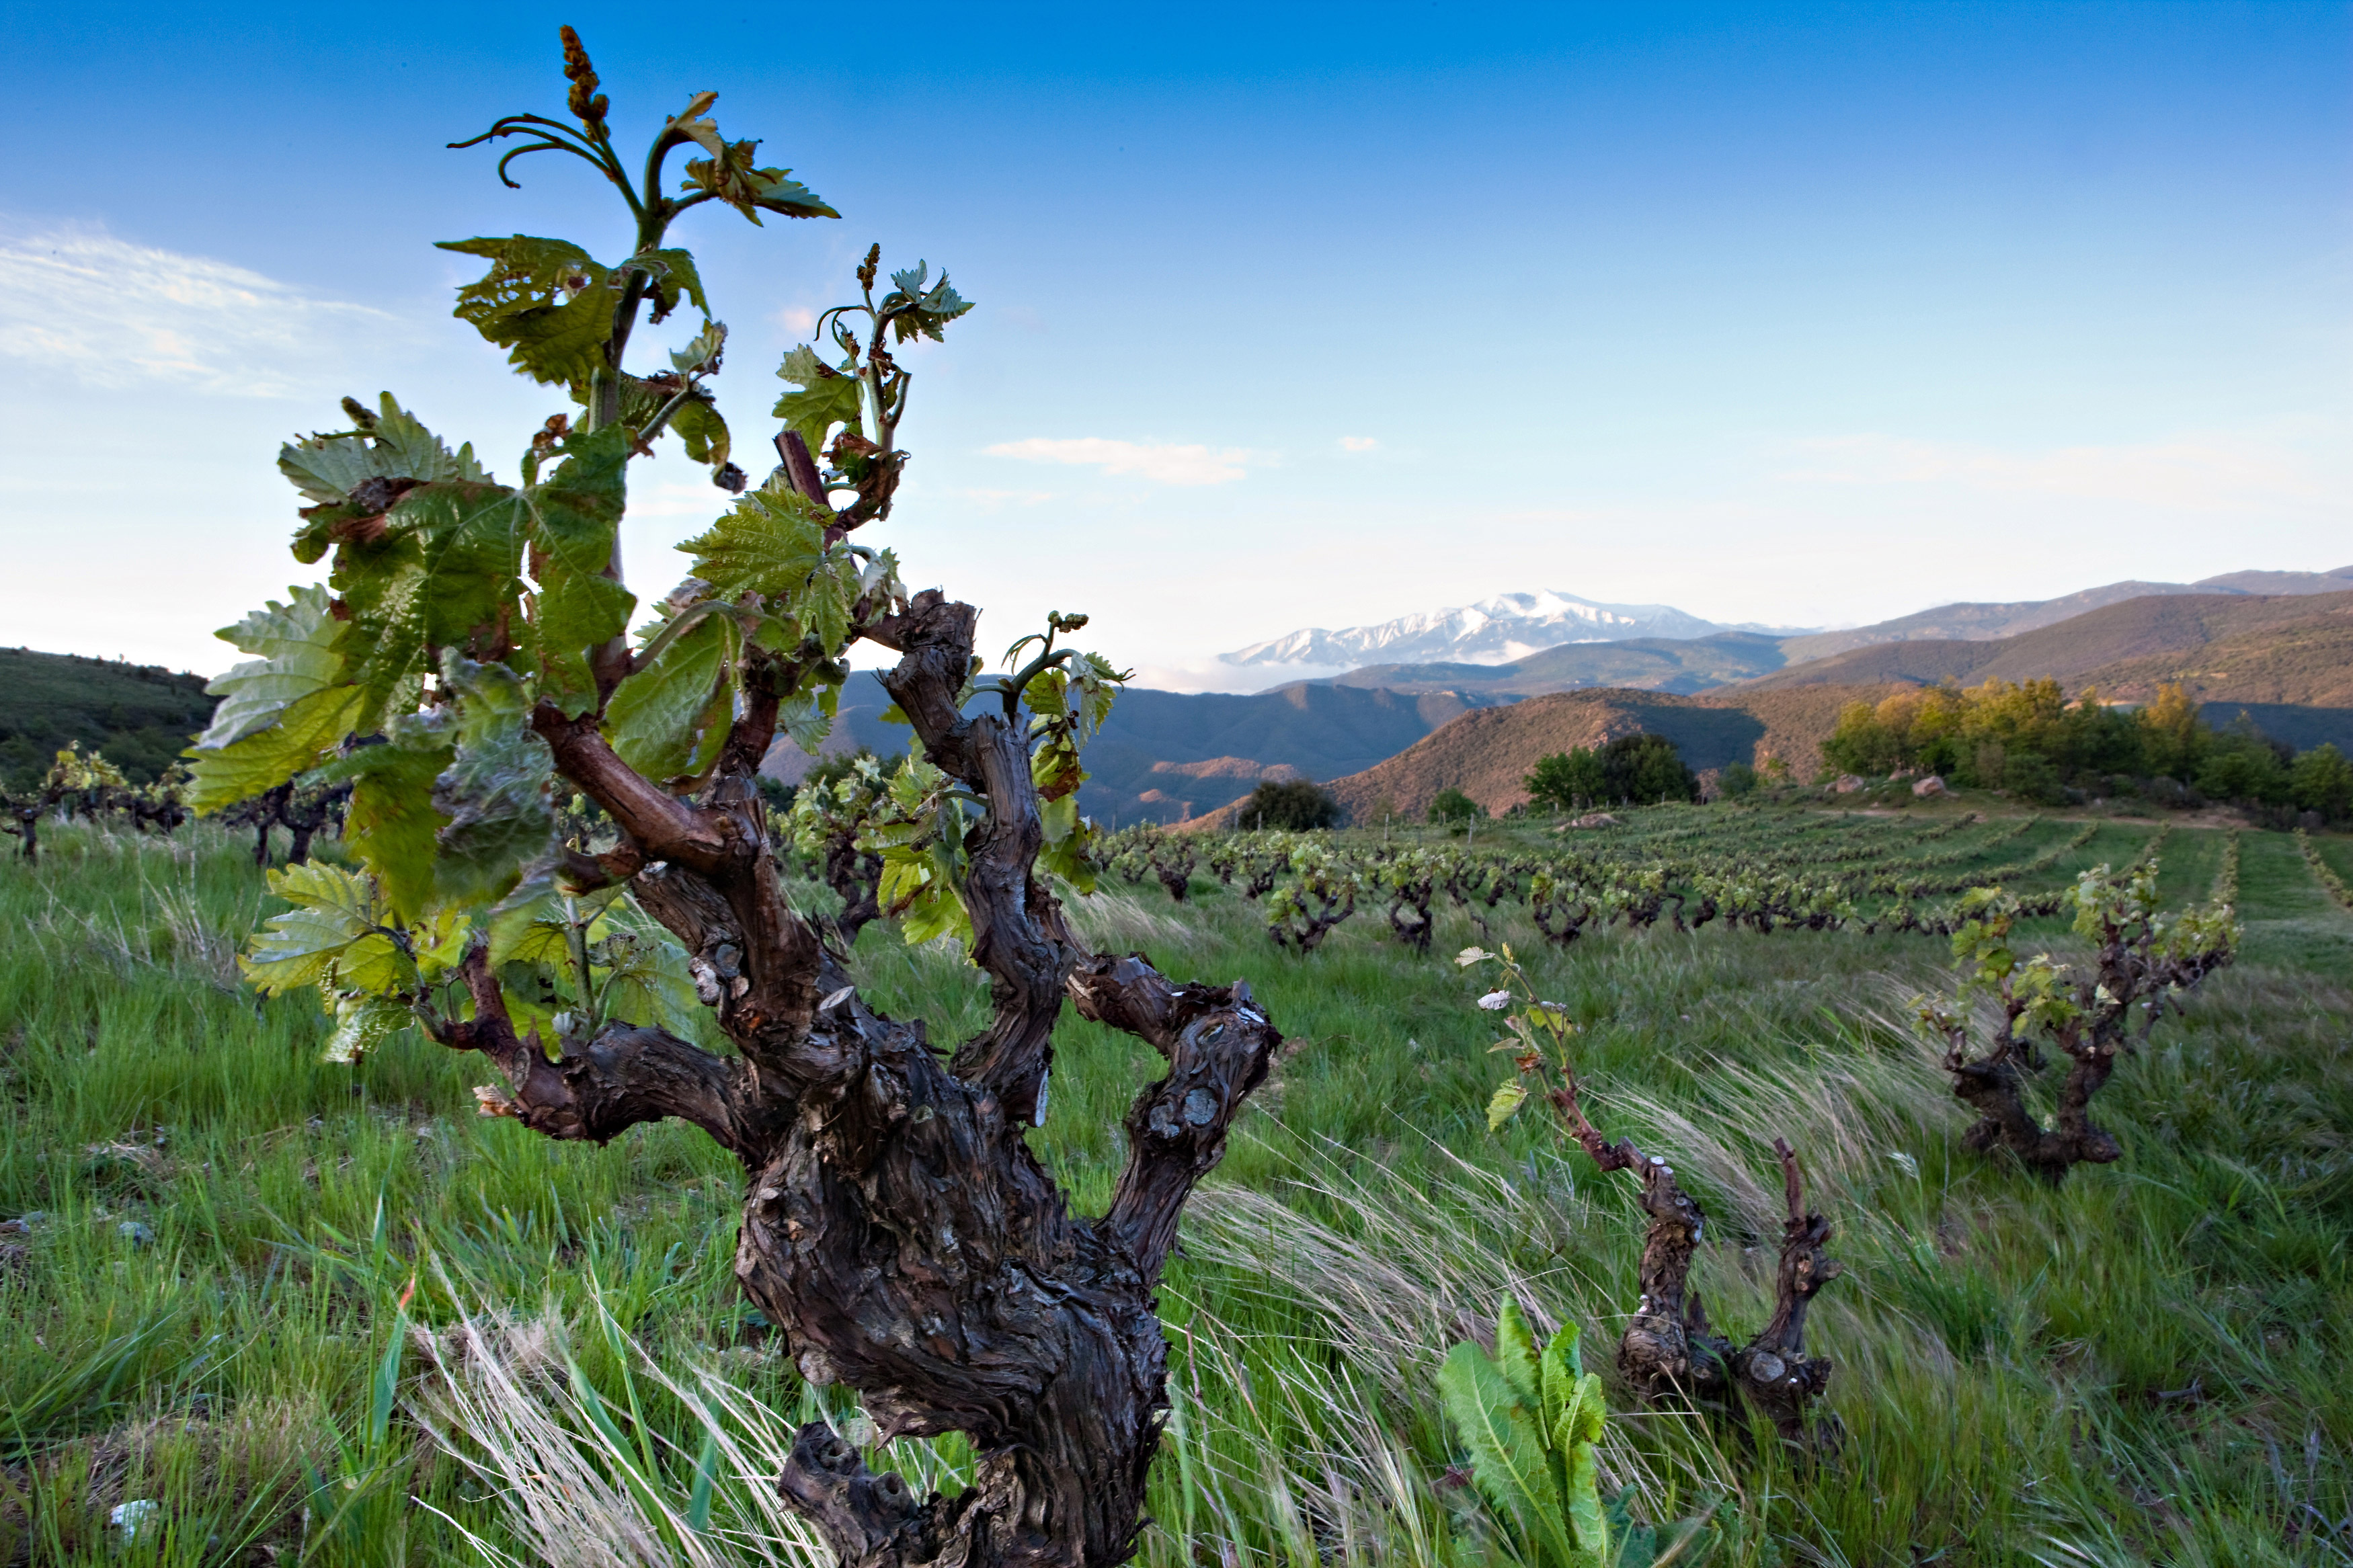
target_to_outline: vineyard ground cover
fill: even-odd
[[[2312,873],[2293,836],[2285,833],[2247,833],[2242,839],[2241,879],[2242,904],[2247,910],[2245,952],[2252,960],[2345,976],[2353,974],[2353,913],[2337,907]],[[2334,845],[2341,850],[2344,841],[2340,837]]]
[[[2353,1284],[2342,1239],[2353,1225],[2351,917],[2329,906],[2287,834],[2242,837],[2246,952],[2119,1073],[2100,1105],[2126,1155],[2050,1190],[1968,1153],[1932,1047],[1902,1031],[1906,998],[1941,978],[1943,941],[1851,931],[1600,931],[1557,952],[1506,902],[1497,930],[1577,1021],[1595,1121],[1669,1152],[1712,1220],[1698,1281],[1720,1320],[1754,1321],[1770,1300],[1772,1136],[1796,1142],[1847,1271],[1815,1304],[1809,1342],[1839,1363],[1827,1400],[1849,1434],[1836,1462],[1807,1468],[1720,1428],[1641,1415],[1614,1380],[1605,1469],[1647,1519],[1682,1518],[1716,1499],[1744,1527],[1723,1563],[2343,1563],[2353,1510]],[[562,1347],[629,1444],[655,1437],[659,1487],[686,1510],[711,1415],[646,1381],[623,1398],[631,1356],[766,1403],[786,1433],[812,1399],[733,1289],[737,1174],[706,1139],[666,1124],[637,1128],[601,1153],[470,1114],[478,1064],[421,1045],[395,1046],[350,1068],[318,1061],[323,1023],[307,1004],[241,994],[227,957],[269,904],[240,839],[200,824],[171,843],[76,826],[0,887],[0,1220],[41,1214],[0,1249],[0,1564],[240,1562],[239,1542],[297,1551],[312,1480],[364,1425],[385,1351],[411,1319],[516,1368],[513,1400],[595,1455],[607,1441],[580,1405]],[[1567,1159],[1539,1118],[1486,1132],[1493,1032],[1447,955],[1476,934],[1441,899],[1434,953],[1415,955],[1363,912],[1307,956],[1273,951],[1255,906],[1200,874],[1185,902],[1113,879],[1073,913],[1091,942],[1204,976],[1248,973],[1293,1039],[1193,1215],[1165,1291],[1176,1407],[1156,1476],[1143,1563],[1503,1564],[1487,1552],[1437,1404],[1437,1365],[1511,1290],[1535,1319],[1615,1341],[1641,1233],[1630,1192]],[[399,1363],[386,1484],[417,1499],[375,1537],[322,1539],[312,1563],[476,1563],[489,1548],[529,1563],[642,1505],[624,1488],[567,1500],[549,1482],[539,1526],[427,1432],[447,1393],[413,1341]],[[1083,1206],[1103,1204],[1122,1158],[1117,1121],[1147,1060],[1132,1039],[1071,1018],[1060,1030],[1050,1112],[1034,1142]],[[907,948],[880,921],[858,942],[860,980],[880,1006],[980,1026],[989,1015],[982,980],[950,950]],[[1688,856],[1747,832],[1833,847],[1862,837],[1901,859],[1921,818],[1746,822],[1637,812],[1628,841]],[[2225,835],[2183,827],[2162,848],[2168,896],[2204,896]],[[2155,826],[2106,822],[2032,885],[2137,854]],[[744,1529],[769,1475],[720,1465],[712,1530]],[[2006,863],[2065,844],[2084,824],[2055,816],[1981,857]],[[723,1534],[676,1553],[649,1527],[643,1561],[762,1562]],[[129,1547],[104,1522],[115,1504],[154,1499],[163,1525]],[[1561,848],[1541,824],[1496,824],[1493,847],[1536,857]],[[433,1265],[466,1281],[477,1330],[462,1341]],[[2322,837],[2322,853],[2353,870],[2353,840]],[[2059,921],[2025,928],[2063,946]]]
[[[2326,837],[2314,836],[2313,841],[2316,850],[2341,880],[2353,884],[2353,836],[2339,835]]]

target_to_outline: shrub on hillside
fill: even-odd
[[[1719,792],[1725,798],[1738,799],[1752,794],[1759,787],[1760,780],[1756,769],[1746,763],[1735,762],[1725,768],[1719,775],[1717,786]]]
[[[1488,816],[1486,809],[1458,788],[1450,786],[1438,794],[1429,809],[1428,819],[1430,823],[1459,830]]]
[[[2298,755],[2290,772],[2290,790],[2295,805],[2318,814],[2326,820],[2343,820],[2353,816],[2353,763],[2332,743],[2324,743]]]
[[[1535,805],[1563,812],[1586,809],[1602,800],[1607,783],[1599,758],[1590,748],[1579,748],[1542,757],[1523,782]]]
[[[2214,734],[2194,780],[2199,791],[2210,798],[2244,805],[2273,805],[2287,804],[2291,795],[2290,749],[2263,738],[2250,726],[2235,726]]]
[[[1311,781],[1303,780],[1261,782],[1240,807],[1236,825],[1243,828],[1305,831],[1339,826],[1344,816],[1335,796]]]
[[[1642,805],[1669,801],[1697,802],[1700,793],[1697,776],[1683,762],[1674,742],[1661,735],[1642,733],[1610,741],[1599,752],[1608,799]]]
[[[1700,792],[1697,776],[1683,763],[1674,743],[1662,736],[1642,733],[1616,739],[1597,749],[1580,747],[1543,757],[1523,782],[1535,804],[1558,811],[1583,810],[1598,805],[1651,804],[1665,800],[1697,801]]]

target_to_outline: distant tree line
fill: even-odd
[[[1829,769],[1865,775],[1906,772],[1935,773],[1960,786],[2003,790],[2037,804],[2060,805],[2077,795],[2140,794],[2162,805],[2189,805],[2212,801],[2284,813],[2313,812],[2325,820],[2353,816],[2353,764],[2331,743],[2297,752],[2243,721],[2214,729],[2180,685],[2164,685],[2154,700],[2136,710],[2105,706],[2094,690],[2070,702],[2055,679],[2018,683],[1995,680],[1967,689],[1951,684],[1897,693],[1875,704],[1849,703],[1821,752]]]

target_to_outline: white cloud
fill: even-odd
[[[337,356],[322,353],[356,331],[380,332],[397,319],[367,307],[313,296],[227,262],[132,244],[92,226],[69,226],[0,234],[0,353],[108,389],[163,382],[235,395],[280,397],[316,384]]]
[[[1218,659],[1177,657],[1142,660],[1135,666],[1135,678],[1130,684],[1135,688],[1190,693],[1252,693],[1299,681],[1324,679],[1343,673],[1351,666],[1281,665],[1238,668]]]
[[[1379,444],[1377,438],[1364,436],[1343,436],[1338,438],[1338,445],[1345,451],[1353,453],[1367,452],[1376,449]]]
[[[815,309],[805,306],[789,306],[776,311],[774,319],[789,332],[797,337],[806,337],[815,330],[818,313]]]
[[[1245,448],[1212,448],[1200,445],[1142,443],[1095,437],[1060,439],[1033,437],[986,447],[987,455],[1032,461],[1098,468],[1109,475],[1134,475],[1156,483],[1177,486],[1198,486],[1229,482],[1245,478],[1248,465],[1262,457]]]

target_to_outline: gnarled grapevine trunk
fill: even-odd
[[[885,1436],[967,1433],[979,1453],[975,1486],[955,1497],[917,1498],[821,1424],[804,1428],[779,1485],[848,1564],[1111,1564],[1130,1555],[1166,1397],[1155,1287],[1187,1194],[1222,1153],[1228,1128],[1281,1038],[1245,987],[1172,984],[1143,960],[1084,952],[1031,869],[1043,837],[1026,738],[1003,718],[960,711],[977,612],[928,592],[868,633],[901,655],[883,680],[932,761],[987,804],[965,841],[974,960],[991,976],[995,1019],[945,1059],[920,1025],[884,1018],[860,998],[817,923],[785,904],[751,779],[795,671],[773,659],[701,799],[675,798],[619,763],[595,724],[543,707],[534,720],[565,778],[607,810],[625,833],[619,848],[570,864],[575,882],[628,879],[640,903],[681,940],[736,1056],[718,1056],[651,1028],[615,1027],[554,1063],[511,1025],[483,953],[469,962],[475,1017],[442,1029],[445,1043],[490,1054],[510,1081],[484,1105],[552,1136],[605,1141],[636,1122],[673,1115],[698,1124],[740,1157],[747,1178],[736,1274],[811,1383],[854,1387]],[[1105,1215],[1078,1218],[1023,1139],[1047,1110],[1051,1030],[1066,999],[1084,1016],[1146,1039],[1170,1064],[1128,1113],[1129,1160]]]
[[[1714,1329],[1688,1277],[1704,1232],[1704,1215],[1662,1157],[1645,1155],[1628,1139],[1610,1143],[1585,1119],[1574,1088],[1553,1090],[1552,1100],[1588,1154],[1603,1171],[1635,1170],[1641,1183],[1641,1205],[1649,1220],[1638,1271],[1640,1300],[1620,1341],[1617,1362],[1620,1373],[1646,1401],[1736,1398],[1770,1420],[1784,1441],[1812,1446],[1838,1440],[1837,1425],[1810,1423],[1812,1406],[1827,1390],[1834,1363],[1804,1352],[1804,1319],[1813,1294],[1843,1270],[1826,1252],[1831,1227],[1825,1216],[1807,1211],[1798,1156],[1787,1141],[1776,1139],[1787,1207],[1776,1277],[1775,1311],[1766,1326],[1738,1348]]]

